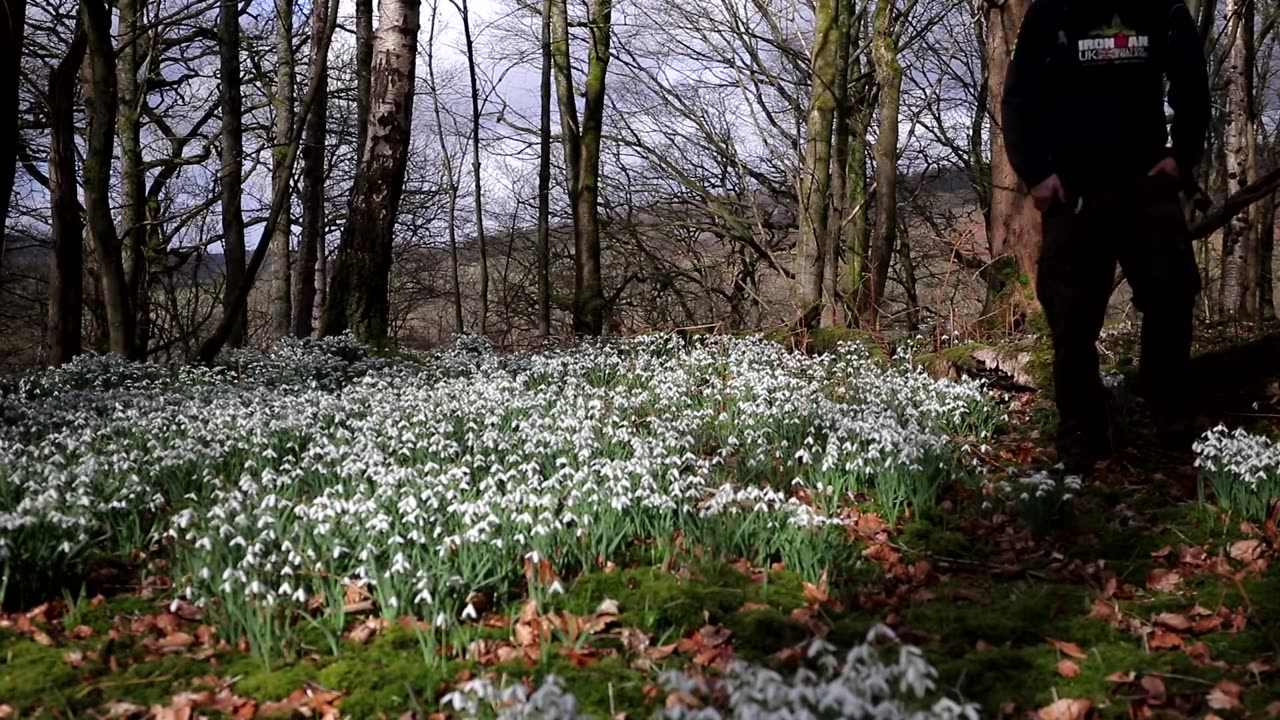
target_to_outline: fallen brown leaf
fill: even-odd
[[[696,697],[685,691],[677,691],[668,695],[664,702],[665,709],[674,710],[680,708],[694,708],[701,707],[702,703]]]
[[[1052,638],[1046,638],[1047,641],[1065,655],[1075,659],[1085,659],[1088,657],[1078,644],[1059,640]]]
[[[1072,660],[1064,659],[1058,662],[1057,667],[1057,671],[1060,676],[1069,679],[1077,677],[1081,671],[1080,666]]]
[[[643,631],[633,627],[624,627],[619,630],[619,635],[626,653],[639,653],[644,651],[650,646],[650,640],[648,634]]]
[[[1181,637],[1175,633],[1169,632],[1161,628],[1155,628],[1152,633],[1147,645],[1152,649],[1169,649],[1183,646],[1183,641]]]
[[[1154,619],[1154,623],[1175,631],[1185,631],[1191,628],[1193,624],[1187,616],[1175,613],[1165,612],[1157,615]]]
[[[1229,547],[1229,553],[1232,558],[1238,561],[1247,563],[1258,559],[1265,553],[1266,548],[1263,542],[1257,539],[1248,539],[1235,542]]]
[[[373,618],[368,618],[358,624],[351,630],[347,633],[346,637],[351,640],[359,644],[366,644],[372,637],[385,628],[387,621],[383,618],[375,617]]]
[[[1147,701],[1151,704],[1162,704],[1165,700],[1167,696],[1166,688],[1162,679],[1156,676],[1147,675],[1141,679],[1140,684],[1147,694]]]
[[[829,599],[829,592],[827,584],[827,575],[825,570],[817,586],[805,580],[802,585],[804,597],[808,600],[819,604],[824,603]]]
[[[1211,659],[1211,651],[1208,645],[1202,641],[1198,641],[1185,648],[1184,652],[1193,660],[1200,664],[1207,664]]]
[[[1280,700],[1273,702],[1266,706],[1264,710],[1268,718],[1280,718]]]
[[[1220,628],[1223,623],[1223,617],[1212,615],[1207,617],[1203,617],[1197,620],[1193,625],[1191,629],[1194,634],[1201,635],[1214,631]]]
[[[1114,623],[1120,620],[1120,614],[1116,606],[1101,598],[1094,599],[1094,602],[1089,617],[1093,619],[1103,620],[1109,622]]]
[[[1149,572],[1146,581],[1148,589],[1164,592],[1173,592],[1181,582],[1182,578],[1180,574],[1176,571],[1158,568]]]
[[[1206,696],[1207,703],[1212,708],[1218,710],[1228,710],[1237,709],[1242,706],[1240,699],[1243,688],[1238,684],[1228,680],[1222,680]]]
[[[675,653],[678,648],[678,643],[673,643],[665,645],[650,648],[645,651],[646,656],[654,660],[660,660],[669,657]]]
[[[154,644],[155,647],[163,652],[174,651],[184,649],[194,644],[196,638],[186,633],[180,632],[176,632],[158,640]]]
[[[77,625],[67,634],[74,639],[86,639],[90,637],[94,634],[93,628],[85,625]]]
[[[1119,684],[1128,684],[1134,682],[1136,676],[1134,672],[1131,671],[1127,672],[1117,671],[1112,673],[1105,678],[1109,682]]]
[[[65,652],[63,659],[72,668],[79,668],[85,663],[85,655],[83,651],[76,650]]]
[[[177,632],[181,625],[181,618],[172,613],[165,612],[155,616],[155,626],[166,634],[171,634]]]
[[[146,713],[147,709],[145,707],[126,702],[118,701],[111,701],[106,704],[105,708],[107,712],[105,718],[129,718]]]
[[[46,633],[40,630],[34,630],[31,634],[32,639],[38,644],[46,647],[55,645],[53,639]]]
[[[1038,720],[1085,720],[1092,706],[1091,701],[1086,699],[1077,699],[1063,698],[1046,707],[1040,709],[1037,713]]]
[[[0,704],[0,719],[15,717],[16,711],[10,704]]]

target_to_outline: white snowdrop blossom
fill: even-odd
[[[659,552],[674,552],[675,538],[735,557],[780,557],[790,568],[817,576],[839,551],[840,523],[831,504],[850,491],[874,487],[879,479],[911,475],[930,478],[951,464],[953,435],[981,435],[997,412],[981,383],[937,381],[910,364],[880,362],[853,343],[818,357],[795,353],[762,339],[649,337],[502,356],[478,338],[464,338],[438,353],[411,361],[374,358],[349,336],[313,342],[285,341],[269,352],[245,350],[224,355],[213,367],[166,367],[90,357],[0,384],[0,560],[16,578],[73,562],[90,546],[123,551],[146,548],[167,534],[175,577],[191,587],[187,600],[216,607],[304,605],[315,598],[342,598],[345,584],[364,588],[377,606],[449,623],[478,614],[466,601],[472,590],[503,590],[521,581],[526,564],[566,568],[592,567],[648,542]]]
[[[693,696],[704,704],[696,708],[669,706],[661,716],[670,720],[792,720],[796,718],[826,720],[978,720],[980,707],[939,695],[936,686],[937,671],[914,646],[899,643],[890,629],[880,626],[869,631],[866,642],[851,648],[841,660],[832,646],[816,638],[805,653],[812,667],[801,667],[789,678],[771,669],[741,661],[732,662],[723,675],[711,679],[691,676],[682,671],[665,671],[660,677],[665,690]],[[444,697],[441,704],[468,718],[496,716],[500,720],[583,720],[592,716],[580,712],[576,698],[558,676],[549,675],[532,694],[518,683],[501,688],[488,678],[471,679]],[[719,704],[713,704],[715,698],[726,698]]]
[[[1219,426],[1206,433],[1195,442],[1196,465],[1200,470],[1201,476],[1213,489],[1216,501],[1226,510],[1238,513],[1247,519],[1259,522],[1266,520],[1272,503],[1280,499],[1280,442],[1239,429],[1232,430]]]

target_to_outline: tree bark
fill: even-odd
[[[898,59],[897,42],[894,34],[895,24],[892,0],[878,0],[874,16],[873,35],[873,57],[879,92],[879,127],[875,150],[876,201],[875,224],[871,242],[869,270],[871,283],[870,287],[867,323],[870,327],[877,327],[881,313],[897,234],[897,199],[896,195],[898,124],[902,75],[902,68]]]
[[[222,0],[219,11],[219,38],[221,99],[222,112],[220,181],[221,199],[221,221],[223,233],[224,261],[223,312],[232,316],[233,326],[227,341],[233,347],[243,346],[247,325],[247,308],[241,308],[233,314],[234,301],[246,279],[246,251],[242,210],[242,164],[243,148],[239,5],[236,0]]]
[[[1251,109],[1251,51],[1252,39],[1248,19],[1252,13],[1252,0],[1227,0],[1226,9],[1229,27],[1228,37],[1230,42],[1224,71],[1227,87],[1227,113],[1224,142],[1226,158],[1227,193],[1237,193],[1249,184],[1250,145],[1254,130]],[[1237,317],[1244,306],[1248,279],[1246,264],[1250,232],[1249,211],[1234,216],[1227,224],[1223,236],[1221,311],[1224,318]]]
[[[1007,2],[987,4],[986,66],[988,114],[992,117],[991,148],[991,202],[988,241],[991,256],[1003,281],[993,317],[1003,319],[1005,329],[1017,329],[1029,314],[1038,307],[1034,292],[1040,233],[1039,216],[1008,158],[999,121],[1009,60],[1014,49],[1019,29],[1031,0],[1007,0]]]
[[[218,354],[231,337],[240,316],[244,313],[252,284],[266,257],[269,243],[289,196],[285,188],[277,188],[273,194],[262,233],[246,268],[246,281],[224,313],[215,331],[199,348],[196,359],[202,362],[211,362]],[[324,32],[323,50],[318,55],[321,66],[313,78],[301,107],[301,118],[306,118],[315,104],[320,86],[319,80],[327,71],[327,57],[336,25],[337,7],[339,0],[331,0],[326,14],[328,22]],[[286,164],[289,174],[295,164],[304,132],[303,122],[299,120],[293,129]]]
[[[906,318],[908,330],[913,333],[919,330],[921,321],[917,283],[909,238],[909,231],[904,226],[898,237],[898,248],[899,260],[902,271],[903,286],[906,303]]]
[[[86,215],[96,250],[107,318],[110,351],[130,359],[134,358],[134,319],[121,255],[122,249],[112,215],[110,188],[116,118],[117,86],[115,50],[111,35],[111,16],[104,0],[81,0],[80,17],[87,36],[89,60],[85,85],[88,124],[83,177]]]
[[[866,257],[870,242],[869,203],[870,197],[867,172],[867,137],[871,116],[870,98],[865,82],[860,82],[855,93],[851,87],[850,135],[853,139],[848,152],[848,168],[846,172],[847,196],[844,213],[849,216],[842,240],[845,263],[845,303],[846,323],[852,326],[859,322],[867,304]],[[851,59],[850,77],[862,75],[861,53],[856,53]],[[853,28],[856,33],[860,30],[862,18],[860,13]],[[851,39],[851,43],[856,47],[857,39]]]
[[[120,148],[120,221],[123,258],[128,293],[135,316],[135,332],[145,330],[149,324],[139,314],[148,310],[142,294],[146,284],[147,262],[147,234],[145,180],[141,142],[141,119],[146,98],[146,91],[139,79],[144,53],[144,37],[143,16],[146,0],[117,0],[119,14],[117,64],[118,103],[117,132]],[[142,356],[146,354],[145,337],[134,337],[135,352]]]
[[[540,145],[538,189],[537,243],[538,333],[540,337],[549,337],[551,333],[550,241],[550,211],[551,143],[552,63],[551,32],[553,0],[543,0],[541,33],[542,55],[540,97]]]
[[[357,83],[356,103],[357,107],[357,152],[362,152],[367,138],[371,90],[371,78],[373,58],[373,0],[355,0],[355,34],[356,46],[355,50]]]
[[[326,2],[314,0],[310,18],[310,47],[311,57],[308,69],[308,84],[316,88],[315,102],[305,118],[305,135],[302,149],[302,225],[294,281],[293,335],[304,339],[312,334],[318,287],[324,288],[320,275],[323,261],[325,230],[324,202],[325,184],[325,151],[327,131],[327,107],[328,97],[327,76],[321,73],[324,66],[317,54],[323,51],[325,29],[328,23]]]
[[[1259,251],[1258,316],[1262,321],[1276,320],[1276,311],[1274,297],[1274,274],[1273,270],[1276,210],[1275,195],[1271,193],[1260,203],[1258,216],[1260,223],[1258,227],[1259,239],[1258,247]]]
[[[853,39],[852,23],[854,18],[853,5],[849,0],[837,0],[838,6],[836,74],[834,82],[835,102],[834,135],[830,175],[830,206],[828,218],[828,230],[824,235],[824,298],[821,324],[827,327],[835,327],[841,323],[841,304],[839,270],[843,233],[846,222],[845,211],[848,195],[847,183],[849,167],[850,123],[849,65]]]
[[[50,115],[51,137],[48,176],[52,223],[52,250],[48,288],[49,308],[46,342],[48,365],[57,365],[68,362],[82,351],[83,253],[83,225],[81,219],[76,177],[76,139],[74,118],[77,73],[86,52],[87,38],[83,30],[78,28],[67,54],[50,73],[48,98]]]
[[[8,214],[14,183],[19,144],[19,90],[20,86],[22,49],[25,31],[26,0],[3,0],[3,14],[0,18],[0,45],[4,54],[4,72],[0,74],[0,104],[10,107],[10,111],[0,113],[0,262],[4,257]]]
[[[487,240],[484,229],[483,198],[480,147],[481,118],[474,46],[467,0],[460,0],[460,4],[454,2],[461,15],[468,66],[472,112],[472,126],[471,130],[472,150],[473,196],[475,216],[476,237],[479,254],[479,309],[478,332],[482,336],[487,334],[489,307],[489,276]]]
[[[295,84],[295,60],[292,45],[293,23],[293,0],[275,0],[277,22],[277,68],[276,89],[273,101],[275,108],[275,135],[272,153],[273,163],[273,195],[282,185],[285,193],[290,192],[292,177],[285,165],[294,122]],[[290,335],[291,315],[291,296],[290,253],[292,224],[290,204],[286,202],[279,222],[271,239],[272,269],[270,300],[270,338],[274,340]],[[323,0],[316,0],[315,5],[323,5]]]
[[[804,158],[799,180],[800,228],[796,254],[796,272],[798,288],[798,326],[805,328],[816,327],[821,317],[827,244],[832,145],[832,126],[836,103],[836,84],[840,41],[839,22],[840,0],[817,0],[815,8],[815,35],[811,55],[812,81],[811,97],[807,113]]]
[[[360,340],[375,347],[385,347],[388,337],[389,281],[395,225],[409,150],[419,14],[419,0],[380,0],[380,21],[375,34],[368,129],[348,218],[345,225],[339,253],[338,271],[332,281],[331,300],[325,313],[324,334],[330,335],[350,329]]]
[[[593,0],[590,20],[591,40],[582,117],[579,125],[571,68],[566,0],[556,0],[553,16],[552,52],[562,126],[562,143],[564,147],[575,239],[575,288],[573,308],[573,324],[575,335],[601,335],[604,329],[605,303],[601,275],[598,206],[599,159],[607,71],[610,55],[612,0]]]
[[[433,110],[441,156],[447,180],[447,230],[450,253],[451,275],[455,332],[460,335],[465,332],[460,278],[459,259],[456,232],[459,185],[453,164],[453,158],[446,141],[439,89],[436,80],[434,58],[438,5],[433,3],[427,46],[427,66],[433,103]]]

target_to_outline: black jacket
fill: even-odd
[[[1120,188],[1138,181],[1165,156],[1172,155],[1188,180],[1203,151],[1210,114],[1210,100],[1203,44],[1191,15],[1181,0],[1034,0],[1023,21],[1008,72],[1002,108],[1003,132],[1007,153],[1017,174],[1030,188],[1057,172],[1067,192],[1073,195]],[[1168,103],[1174,118],[1170,132],[1166,130],[1165,79],[1169,81]]]

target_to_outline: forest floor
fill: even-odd
[[[593,570],[565,582],[566,592],[535,608],[518,601],[487,609],[472,630],[464,658],[427,668],[413,628],[355,615],[339,655],[317,642],[298,656],[271,664],[220,638],[194,606],[172,603],[163,555],[136,558],[139,584],[117,579],[115,587],[89,597],[72,593],[0,620],[0,718],[39,717],[443,717],[438,699],[461,681],[485,674],[507,683],[559,674],[587,712],[600,717],[643,718],[675,701],[657,682],[658,668],[677,666],[713,673],[734,657],[786,669],[794,665],[806,641],[816,635],[841,648],[860,642],[875,623],[885,623],[933,662],[949,695],[981,704],[983,717],[1062,719],[1093,717],[1280,717],[1280,569],[1273,561],[1280,539],[1275,517],[1260,527],[1237,521],[1202,503],[1196,468],[1153,451],[1140,409],[1126,408],[1127,447],[1085,483],[1074,500],[1053,517],[1033,519],[990,509],[994,486],[1054,465],[1046,446],[1053,414],[1041,393],[1008,393],[1009,428],[980,453],[988,473],[948,487],[937,508],[891,526],[869,504],[846,507],[849,531],[859,543],[855,569],[828,583],[807,583],[788,567],[753,567],[746,561],[617,566]],[[1263,403],[1246,418],[1257,430],[1272,422],[1278,410]]]

